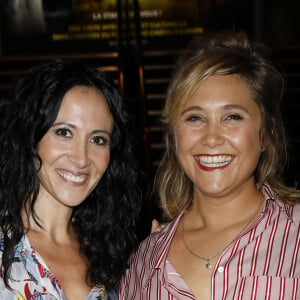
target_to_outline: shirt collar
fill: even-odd
[[[149,276],[145,276],[145,282],[143,285],[144,288],[148,283],[152,277],[156,269],[160,270],[159,276],[164,284],[164,278],[163,273],[169,250],[171,243],[176,231],[179,224],[180,220],[184,213],[185,212],[181,212],[178,216],[165,226],[160,232],[156,232],[151,235],[154,241],[153,251],[150,258],[149,265],[150,267],[149,272]],[[265,201],[264,213],[266,213],[270,210],[272,206],[279,211],[280,210],[284,212],[289,220],[293,223],[292,214],[292,206],[280,200],[276,192],[267,184],[263,184],[262,191]],[[274,212],[273,216],[275,217],[278,215]]]
[[[163,266],[166,260],[169,250],[171,242],[172,241],[175,234],[181,218],[184,213],[185,212],[182,212],[173,220],[167,225],[164,231],[159,238],[156,243],[156,248],[157,250],[156,255],[156,259],[153,260],[154,263],[153,266],[155,269],[160,268]]]
[[[262,192],[264,196],[266,204],[265,203],[264,213],[266,213],[270,207],[272,205],[279,208],[280,210],[284,212],[289,220],[293,223],[293,216],[292,212],[293,210],[293,206],[281,200],[280,199],[277,193],[267,184],[263,184],[262,188]]]

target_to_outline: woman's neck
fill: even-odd
[[[25,230],[30,231],[39,232],[49,236],[53,241],[65,241],[74,238],[74,232],[72,224],[72,208],[62,206],[56,207],[51,207],[48,202],[38,198],[34,206],[35,219],[31,212],[28,218],[24,208],[22,211],[22,217]],[[27,209],[28,212],[31,211]]]
[[[198,193],[195,190],[192,208],[187,213],[188,217],[186,222],[188,223],[188,219],[196,226],[202,227],[205,226],[213,228],[222,228],[228,224],[229,226],[233,222],[238,222],[249,217],[250,214],[253,213],[262,202],[263,198],[262,194],[255,188],[248,188],[237,193],[233,193],[220,197],[215,197]]]

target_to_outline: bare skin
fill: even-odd
[[[87,268],[87,261],[80,251],[80,246],[69,220],[73,209],[67,206],[62,206],[57,202],[55,209],[48,195],[43,194],[39,195],[46,201],[37,201],[35,208],[37,215],[48,217],[40,220],[41,227],[38,226],[31,217],[28,223],[24,214],[23,219],[27,229],[27,236],[32,246],[35,250],[40,255],[51,272],[61,285],[64,295],[70,300],[86,299],[92,287],[85,281],[85,276]]]
[[[85,279],[85,276],[87,268],[87,262],[83,255],[79,252],[79,245],[75,238],[71,238],[69,237],[60,241],[55,240],[55,238],[48,233],[42,230],[29,230],[28,236],[34,249],[38,249],[38,253],[40,254],[51,272],[62,286],[64,294],[70,299],[86,299],[92,287],[88,285]]]

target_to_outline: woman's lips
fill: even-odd
[[[199,155],[194,157],[197,163],[200,168],[206,171],[211,171],[213,170],[226,168],[232,161],[234,157],[231,155],[225,155],[221,154],[223,155]]]
[[[67,182],[72,183],[76,185],[81,185],[85,183],[88,177],[88,175],[84,173],[76,173],[65,170],[60,169],[56,169],[56,171],[63,180]]]

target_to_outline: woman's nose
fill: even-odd
[[[82,143],[78,143],[74,144],[73,148],[69,155],[68,156],[69,161],[77,167],[80,168],[84,168],[90,165],[90,161],[89,161],[87,145],[86,144],[81,142]]]
[[[224,142],[225,141],[223,131],[221,124],[217,124],[216,122],[210,122],[206,124],[205,131],[202,140],[202,144],[211,147],[215,147],[219,145],[222,145]]]

